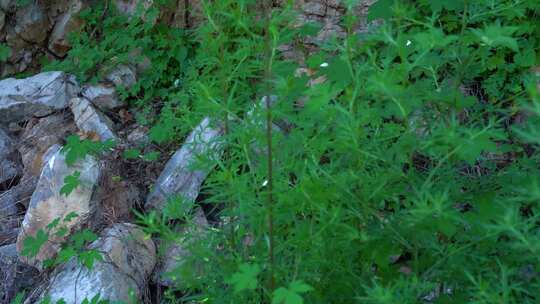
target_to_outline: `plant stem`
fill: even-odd
[[[273,206],[273,166],[272,143],[272,128],[271,93],[271,85],[270,81],[272,70],[271,72],[272,56],[272,43],[270,34],[271,10],[271,0],[265,0],[263,6],[263,12],[265,20],[265,43],[264,58],[265,62],[264,67],[264,86],[266,113],[266,129],[267,151],[267,166],[268,172],[267,181],[268,193],[267,197],[268,219],[269,250],[270,284],[270,297],[275,289],[275,278],[274,239]]]

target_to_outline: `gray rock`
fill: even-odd
[[[38,1],[32,1],[27,5],[17,8],[15,18],[16,22],[15,29],[16,34],[25,41],[33,43],[40,43],[46,40],[49,27],[49,21],[44,9],[40,6]]]
[[[37,271],[30,267],[26,266],[18,261],[17,253],[15,244],[0,246],[0,303],[10,303],[19,291],[25,288],[32,286],[37,280]]]
[[[98,135],[100,140],[118,139],[117,138],[113,131],[113,122],[106,116],[98,110],[94,108],[88,99],[84,98],[74,98],[70,100],[70,107],[74,115],[76,125],[82,131]]]
[[[68,135],[76,133],[78,129],[72,120],[71,114],[67,112],[63,112],[47,116],[41,119],[33,118],[28,121],[20,138],[18,149],[21,155],[24,168],[24,178],[38,177],[41,172],[44,162],[43,157],[49,148],[55,144],[60,144]]]
[[[105,79],[113,83],[117,86],[128,87],[126,88],[133,86],[137,81],[135,69],[129,66],[125,65],[118,65],[113,69],[106,74]]]
[[[30,199],[35,188],[37,184],[37,178],[31,177],[33,178],[24,179],[15,186],[6,191],[0,193],[0,218],[9,217],[14,216],[19,214],[20,210],[27,208]]]
[[[127,136],[127,141],[132,144],[138,146],[147,145],[150,141],[147,128],[143,126],[138,126],[138,127],[131,131]]]
[[[0,192],[5,187],[9,188],[9,184],[22,175],[22,166],[20,162],[20,157],[18,153],[15,148],[14,141],[5,131],[0,128]],[[0,208],[0,216],[4,215]]]
[[[79,264],[73,259],[57,269],[50,283],[41,297],[50,296],[52,304],[61,299],[68,304],[77,304],[82,302],[84,298],[90,299],[99,293],[102,299],[113,301],[122,301],[130,304],[130,295],[140,298],[146,288],[146,282],[156,263],[155,245],[151,239],[145,237],[144,233],[135,224],[125,224],[116,224],[112,227],[105,230],[100,238],[90,245],[91,249],[98,250],[102,255],[104,261],[95,263],[91,270]]]
[[[1,9],[0,12],[0,30],[1,32],[5,24],[5,14]],[[0,39],[1,41],[1,36]]]
[[[83,20],[78,17],[79,12],[84,8],[83,2],[80,0],[71,0],[69,8],[57,21],[49,38],[49,42],[48,47],[51,52],[60,57],[64,57],[67,53],[71,47],[71,46],[68,40],[68,35],[71,33],[80,29],[83,24]]]
[[[159,259],[160,261],[155,271],[154,280],[161,285],[171,287],[182,288],[183,280],[177,269],[187,262],[190,257],[189,247],[192,242],[196,242],[200,240],[209,226],[208,222],[204,214],[200,208],[198,208],[195,213],[192,224],[189,228],[183,227],[176,232],[177,238],[169,242],[160,242],[159,245],[160,246],[159,250],[162,254]]]
[[[202,183],[215,165],[215,162],[201,166],[196,166],[195,162],[203,157],[212,160],[216,160],[222,155],[223,147],[219,142],[219,138],[223,131],[221,127],[212,126],[209,118],[205,118],[190,134],[182,146],[172,157],[167,163],[163,171],[156,182],[154,189],[147,198],[145,205],[147,209],[154,208],[161,208],[169,196],[178,195],[187,200],[195,200],[199,193]]]
[[[101,84],[96,85],[90,85],[83,87],[82,92],[82,96],[86,98],[92,102],[98,108],[103,111],[114,110],[125,105],[123,101],[118,98],[116,91],[114,87]]]
[[[17,249],[20,253],[23,249],[23,242],[29,236],[34,236],[41,229],[45,230],[47,225],[57,219],[62,219],[74,211],[78,217],[66,223],[64,221],[61,225],[71,231],[81,226],[93,213],[97,207],[95,202],[91,200],[93,193],[101,172],[99,164],[93,157],[89,156],[70,167],[65,163],[65,157],[59,145],[53,145],[44,156],[45,163],[36,188],[32,196],[22,224],[22,230],[17,239]],[[61,226],[52,230],[48,241],[42,247],[35,258],[21,257],[22,261],[39,269],[43,268],[43,261],[54,257],[59,250],[62,243],[66,238],[54,234]],[[76,171],[80,172],[79,185],[67,196],[59,193],[63,186],[66,176],[73,175]]]
[[[11,244],[15,243],[17,237],[20,231],[19,227],[14,228],[10,228],[4,227],[4,224],[5,220],[2,220],[2,222],[0,222],[0,246]]]
[[[62,72],[47,72],[23,79],[18,79],[10,78],[0,81],[0,122],[7,125],[11,122],[19,122],[27,120],[34,116],[46,116],[54,111],[66,108],[69,100],[78,93],[78,86],[74,78]]]
[[[15,12],[16,8],[17,8],[16,1],[17,0],[0,0],[0,9],[7,13],[11,13]]]
[[[120,13],[126,15],[131,16],[135,16],[136,13],[138,13],[138,9],[141,9],[140,13],[142,13],[152,6],[153,2],[152,0],[115,0],[114,3]]]

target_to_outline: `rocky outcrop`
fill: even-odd
[[[300,12],[297,22],[298,26],[313,22],[317,23],[320,27],[319,31],[312,37],[306,37],[301,43],[301,47],[293,45],[284,45],[280,46],[280,50],[284,53],[285,57],[301,62],[305,61],[304,54],[305,51],[312,52],[316,51],[320,45],[329,39],[333,36],[340,38],[346,36],[346,30],[343,26],[343,18],[346,13],[345,1],[335,0],[298,0],[293,3]],[[370,5],[378,0],[359,0],[354,8],[354,15],[358,17],[358,22],[353,26],[353,31],[357,33],[363,33],[368,31],[371,25],[367,22],[366,18],[368,11]],[[287,1],[280,0],[280,4]]]
[[[105,79],[113,84],[118,87],[124,87],[128,88],[132,86],[137,82],[136,69],[128,65],[118,65],[111,70],[106,74]]]
[[[101,253],[103,261],[96,261],[90,270],[73,259],[58,268],[41,297],[49,296],[52,304],[61,299],[67,304],[79,304],[85,299],[91,299],[99,293],[101,298],[112,302],[117,301],[129,303],[132,295],[136,298],[141,298],[146,287],[147,280],[156,263],[156,251],[153,241],[145,237],[144,233],[133,224],[119,223],[105,230],[100,238],[91,244],[88,248],[96,250]]]
[[[201,185],[214,165],[206,165],[202,166],[196,163],[202,158],[218,159],[221,156],[223,148],[219,141],[219,138],[223,131],[221,127],[212,125],[210,118],[205,118],[191,133],[187,138],[182,146],[172,157],[167,163],[163,171],[156,182],[154,189],[149,195],[145,204],[146,208],[161,208],[169,196],[178,195],[182,197],[186,200],[194,201],[199,193]]]
[[[80,0],[75,0],[70,2],[69,9],[58,18],[50,35],[48,45],[48,49],[57,56],[64,57],[71,47],[68,39],[68,35],[80,29],[83,24],[83,20],[80,19],[78,15],[86,5]]]
[[[30,287],[36,283],[37,283],[37,271],[34,269],[19,262],[16,249],[15,244],[3,246],[0,247],[0,303],[11,303],[16,294],[26,288]]]
[[[0,124],[7,124],[11,122],[19,122],[27,120],[35,116],[40,117],[48,115],[55,111],[63,109],[68,106],[68,101],[78,93],[78,86],[74,78],[62,72],[44,72],[28,78],[20,79],[10,78],[0,81]]]
[[[23,40],[30,43],[42,43],[47,37],[47,30],[49,27],[49,20],[45,10],[40,1],[31,1],[26,5],[17,8],[15,18],[16,22],[15,29],[15,34]]]
[[[76,213],[77,217],[68,222],[63,222],[62,226],[69,231],[79,228],[94,211],[95,203],[91,199],[100,174],[98,163],[93,157],[89,156],[71,166],[67,165],[60,146],[55,145],[50,148],[45,157],[45,162],[36,189],[33,194],[22,224],[22,229],[17,239],[17,249],[19,253],[23,251],[25,239],[29,236],[35,236],[39,230],[47,231],[46,227],[56,219],[62,220],[69,214]],[[44,260],[54,257],[59,250],[62,242],[67,238],[56,234],[54,229],[50,234],[48,241],[42,246],[36,257],[20,257],[24,262],[42,270]],[[68,195],[61,194],[61,189],[67,176],[72,175],[76,172],[80,172],[79,185]]]
[[[151,0],[115,0],[114,3],[120,13],[130,16],[133,16],[140,12],[142,15],[142,13],[153,5],[153,1]]]
[[[56,0],[46,1],[47,5],[43,5],[43,1],[32,1],[26,6],[18,7],[16,0],[3,0],[0,9],[0,43],[5,43],[13,50],[7,64],[0,65],[0,78],[21,72],[33,67],[39,66],[38,59],[43,55],[48,55],[52,60],[56,57],[64,57],[70,48],[67,38],[69,34],[78,29],[83,25],[77,14],[80,10],[94,2],[87,0]],[[334,0],[298,0],[293,2],[300,11],[297,24],[301,25],[307,22],[318,22],[322,28],[314,37],[308,38],[301,42],[304,49],[313,51],[322,43],[334,35],[342,38],[345,34],[345,30],[342,25],[342,20],[346,10],[344,1]],[[193,28],[205,21],[200,0],[180,0],[171,5],[160,6],[160,13],[158,17],[161,22],[173,27],[184,28]],[[137,7],[141,7],[144,19],[144,12],[156,1],[148,0],[115,0],[111,2],[120,12],[133,17],[137,11]],[[360,0],[355,8],[355,15],[360,17],[353,30],[359,33],[367,31],[370,25],[363,17],[367,15],[368,7],[377,0]],[[302,53],[292,45],[284,45],[280,47],[289,58],[304,61]],[[282,5],[287,1],[281,0],[275,0],[275,5]],[[42,46],[45,41],[46,49]]]
[[[96,85],[92,85],[84,86],[81,92],[82,96],[89,100],[94,105],[101,110],[104,111],[114,110],[121,107],[126,104],[117,96],[115,88],[111,86],[104,84],[98,84]]]
[[[27,122],[19,141],[18,149],[21,155],[24,168],[24,173],[25,179],[28,177],[38,177],[41,172],[43,165],[43,157],[48,149],[55,144],[60,144],[68,135],[77,133],[77,128],[73,121],[72,116],[67,112],[62,112],[47,116],[43,118],[33,118]]]
[[[0,128],[0,191],[6,190],[4,188],[9,188],[9,184],[22,175],[22,166],[20,161],[20,157],[18,153],[15,148],[15,141],[9,136],[7,132]]]
[[[106,116],[98,110],[93,107],[89,100],[85,98],[74,98],[70,100],[70,107],[74,115],[75,123],[81,131],[88,133],[95,134],[103,141],[116,139],[113,129],[113,122]]]

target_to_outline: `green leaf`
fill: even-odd
[[[3,62],[7,60],[11,55],[11,50],[7,45],[3,44],[0,43],[0,62]]]
[[[301,281],[294,281],[286,288],[282,287],[275,290],[273,296],[272,300],[272,304],[302,304],[305,303],[303,299],[301,295],[302,294],[310,291],[314,289]]]
[[[60,222],[60,218],[57,218],[54,220],[45,227],[49,230],[51,230],[57,227]]]
[[[104,260],[100,252],[96,250],[86,250],[88,251],[81,252],[78,257],[78,260],[88,269],[92,269],[93,266],[96,261],[100,261]]]
[[[152,151],[152,152],[147,153],[142,156],[143,160],[149,162],[158,160],[160,155],[160,152],[156,151]]]
[[[482,29],[471,29],[471,30],[483,44],[493,48],[496,47],[507,47],[517,52],[518,48],[517,40],[511,35],[519,28],[514,26],[503,26],[496,24],[491,24]]]
[[[428,0],[430,7],[433,12],[438,12],[442,10],[443,9],[445,9],[449,11],[457,11],[462,10],[465,6],[465,1],[463,0]]]
[[[77,135],[71,135],[66,138],[66,143],[61,151],[65,154],[66,163],[70,166],[74,165],[79,159],[84,159],[88,155],[98,155],[103,152],[111,149],[115,146],[115,142],[111,139],[103,142],[87,140],[88,139],[81,140]]]
[[[67,235],[69,231],[68,228],[64,227],[60,227],[62,228],[59,228],[57,232],[56,231],[55,236],[59,237],[63,237]]]
[[[349,66],[345,60],[338,57],[336,57],[329,62],[327,67],[325,67],[322,71],[327,77],[329,81],[337,84],[340,86],[345,86],[352,82],[352,76],[350,72]]]
[[[60,189],[60,194],[67,196],[80,185],[80,179],[79,179],[81,174],[79,171],[75,171],[72,175],[69,175],[64,178],[64,186]]]
[[[69,222],[73,219],[79,216],[78,215],[76,212],[71,212],[65,216],[63,221],[64,223]]]
[[[393,15],[392,8],[393,4],[394,6],[395,0],[379,0],[373,4],[369,7],[368,16],[368,21],[372,21],[376,19],[382,19],[386,20],[392,17]]]
[[[95,241],[98,237],[93,232],[88,229],[83,230],[75,233],[71,238],[71,239],[74,243],[75,248],[79,249],[83,247],[85,243]]]
[[[77,254],[76,250],[72,247],[67,247],[60,250],[56,258],[55,264],[57,265],[69,261],[73,256],[74,258]]]
[[[228,281],[228,283],[233,285],[235,293],[237,293],[246,290],[253,290],[257,288],[258,284],[257,277],[261,270],[259,266],[255,264],[241,264],[238,272],[232,275],[232,276]]]
[[[315,22],[306,22],[299,30],[300,36],[302,37],[313,36],[317,35],[322,28],[320,24]]]
[[[49,235],[41,229],[39,230],[38,230],[35,236],[28,236],[24,239],[23,244],[23,249],[21,253],[22,256],[24,256],[32,258],[36,256],[39,252],[42,246],[43,245],[48,241]]]
[[[125,151],[121,154],[123,155],[125,159],[134,159],[139,157],[140,155],[141,157],[141,150],[137,149],[130,149]]]
[[[536,55],[535,50],[531,48],[523,51],[519,53],[514,56],[514,63],[520,66],[521,67],[531,67],[537,64],[536,59]]]
[[[123,152],[123,157],[127,159],[133,159],[137,158],[141,155],[141,151],[138,149],[128,149]]]
[[[23,304],[23,303],[25,296],[25,292],[23,291],[20,292],[19,291],[14,299],[13,299],[11,304]]]

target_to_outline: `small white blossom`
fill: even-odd
[[[412,43],[409,39],[408,41],[407,39],[406,46],[410,46]]]
[[[328,67],[328,63],[327,62],[323,62],[325,63],[320,64],[320,67],[324,68]]]
[[[262,187],[263,187],[267,186],[268,182],[268,180],[266,180],[262,183]]]

